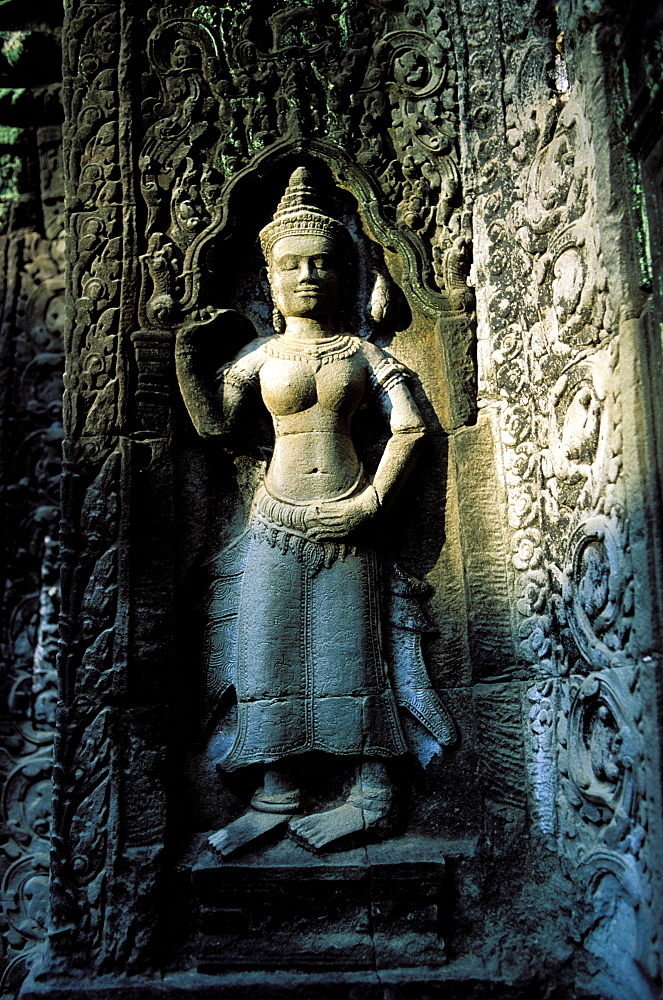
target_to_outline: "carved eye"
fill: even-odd
[[[288,271],[295,270],[298,266],[298,261],[296,255],[287,255],[281,258],[277,261],[278,269]]]

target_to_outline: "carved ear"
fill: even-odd
[[[253,324],[247,317],[232,309],[220,309],[214,311],[207,319],[184,325],[180,334],[182,340],[186,340],[196,347],[196,351],[203,355],[200,360],[206,359],[215,367],[224,362],[232,359],[242,348],[259,336]]]

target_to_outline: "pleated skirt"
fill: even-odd
[[[218,764],[229,771],[253,763],[272,763],[297,754],[320,751],[336,755],[356,755],[387,758],[406,753],[407,747],[382,651],[378,560],[372,550],[346,549],[327,566],[322,559],[312,560],[283,533],[250,532],[244,558],[233,638],[233,683],[237,699],[237,718],[234,744]]]

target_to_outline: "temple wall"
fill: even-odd
[[[62,437],[62,391],[64,303],[64,196],[61,153],[61,11],[34,11],[31,19],[5,6],[0,14],[0,277],[2,308],[0,323],[0,559],[2,578],[0,637],[0,934],[0,996],[15,996],[45,934],[48,917],[49,833],[52,755],[57,689],[56,667],[59,603],[58,519]]]
[[[4,820],[10,832],[1,845],[7,997],[14,994],[48,922],[32,901],[44,897],[47,807],[58,559],[62,586],[48,937],[21,996],[111,998],[129,987],[139,996],[520,997],[655,998],[660,992],[661,855],[660,662],[661,132],[656,83],[662,28],[655,8],[485,0],[302,4],[144,5],[122,0],[71,0],[62,35],[66,249],[63,255],[58,111],[45,84],[19,124],[19,99],[0,99],[21,162],[28,165],[9,213],[3,237],[5,296],[1,356],[3,499],[7,513],[5,627]],[[251,797],[253,778],[220,777],[199,748],[203,566],[241,527],[271,452],[261,421],[244,424],[231,447],[196,436],[176,383],[173,350],[177,331],[192,323],[210,330],[210,361],[229,362],[246,340],[245,328],[217,311],[234,308],[263,336],[271,332],[271,303],[256,235],[271,216],[291,172],[302,164],[314,171],[356,243],[358,264],[346,328],[382,346],[414,373],[411,385],[428,430],[427,448],[384,525],[385,554],[424,585],[424,660],[458,731],[457,744],[420,766],[398,770],[399,826],[382,844],[315,862],[300,848],[228,862],[210,857],[205,835],[234,818]],[[65,290],[64,466],[59,556],[55,540],[60,342],[57,309]],[[360,434],[369,468],[385,435],[368,421]],[[326,916],[317,923],[306,908],[307,892]]]

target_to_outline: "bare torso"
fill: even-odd
[[[367,365],[360,351],[349,357],[329,360],[322,364],[306,359],[268,358],[260,369],[260,384],[262,397],[272,417],[275,434],[274,453],[266,477],[266,486],[274,495],[291,502],[304,504],[340,499],[351,494],[358,486],[363,472],[350,433],[352,417],[359,405],[366,389]]]

